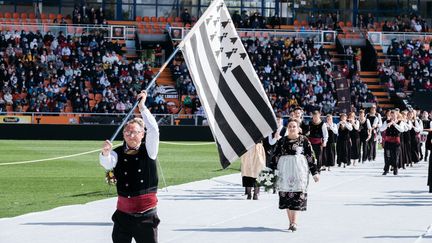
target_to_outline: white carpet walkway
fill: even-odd
[[[278,210],[278,196],[267,193],[261,193],[259,201],[244,200],[240,174],[236,174],[170,187],[167,193],[164,189],[159,192],[160,242],[189,243],[199,242],[205,243],[216,242],[220,243],[315,242],[401,242],[432,243],[432,227],[428,229],[432,222],[432,194],[427,193],[427,163],[422,162],[406,170],[401,170],[398,176],[388,175],[382,177],[382,154],[379,161],[348,168],[335,168],[330,172],[322,172],[320,183],[311,182],[308,200],[308,211],[300,213],[298,231],[294,233],[288,231],[288,221],[285,211]],[[0,243],[45,243],[49,242],[62,243],[111,242],[110,237],[112,226],[110,218],[115,209],[116,198],[80,205],[66,206],[43,212],[33,213],[6,219],[0,219]]]

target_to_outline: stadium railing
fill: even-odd
[[[84,34],[99,32],[100,33],[104,33],[105,38],[116,39],[133,39],[136,30],[136,26],[116,25],[77,25],[69,24],[65,25],[53,24],[20,24],[14,23],[0,22],[0,29],[4,31],[30,31],[35,32],[39,31],[44,34],[50,31],[54,35],[58,35],[61,30],[65,36],[69,35],[74,36],[80,36]]]

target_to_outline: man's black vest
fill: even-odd
[[[118,161],[116,166],[114,169],[114,174],[117,180],[116,187],[119,196],[128,197],[132,197],[158,191],[157,190],[158,184],[158,177],[156,164],[157,162],[149,157],[144,142],[140,146],[138,153],[134,155],[129,155],[124,152],[125,145],[118,147],[114,150],[118,156]]]

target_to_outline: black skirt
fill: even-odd
[[[322,160],[323,165],[328,167],[330,166],[334,166],[335,164],[336,148],[336,144],[334,143],[327,143],[326,147],[323,148],[323,158],[322,156],[323,162]]]
[[[286,209],[300,211],[306,211],[307,207],[307,193],[299,192],[279,192],[279,209]]]
[[[242,183],[243,187],[252,187],[256,186],[256,178],[244,176],[242,178]]]

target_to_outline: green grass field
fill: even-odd
[[[115,196],[115,188],[110,189],[105,182],[105,172],[98,162],[98,152],[62,159],[32,163],[9,165],[1,165],[11,162],[27,161],[52,158],[76,154],[98,149],[101,147],[102,141],[44,141],[0,140],[0,218],[16,216],[26,213],[46,210],[64,205],[79,204]],[[161,143],[158,158],[163,170],[167,185],[175,185],[214,177],[239,172],[239,163],[235,162],[230,168],[222,171],[218,159],[217,150],[214,144],[196,145],[177,145]],[[159,188],[164,187],[162,177],[159,175]]]

